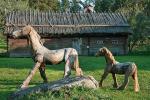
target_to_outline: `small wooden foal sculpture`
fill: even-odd
[[[19,30],[13,32],[13,37],[16,38],[22,36],[27,36],[31,43],[33,59],[35,61],[35,65],[24,82],[23,83],[21,87],[22,88],[26,88],[28,85],[33,76],[38,69],[39,69],[41,77],[43,78],[44,82],[47,82],[47,78],[45,72],[45,63],[52,64],[58,64],[63,61],[65,61],[66,65],[65,63],[64,76],[64,77],[68,77],[71,73],[71,68],[74,68],[77,76],[81,76],[82,75],[82,71],[80,67],[79,68],[78,54],[76,50],[72,48],[66,48],[55,50],[50,50],[43,46],[42,41],[41,43],[41,38],[35,30],[34,28],[29,25],[28,25]]]
[[[132,76],[132,77],[134,80],[134,91],[137,92],[139,91],[139,87],[137,73],[137,65],[136,67],[135,63],[131,62],[120,63],[115,60],[114,57],[110,51],[105,47],[101,48],[100,48],[98,52],[97,51],[96,56],[104,55],[105,57],[106,62],[106,66],[104,72],[104,74],[103,74],[99,84],[99,86],[102,86],[102,83],[105,78],[106,78],[109,73],[112,73],[112,78],[113,76],[114,83],[113,87],[120,89],[125,89],[128,83],[129,79],[128,79],[131,74]],[[125,74],[124,83],[119,87],[118,88],[117,80],[115,74]]]

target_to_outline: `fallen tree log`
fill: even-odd
[[[91,76],[86,76],[88,77],[83,76],[81,77],[74,77],[70,78],[70,77],[62,79],[52,82],[44,84],[39,85],[37,86],[24,89],[18,91],[10,95],[8,99],[11,100],[19,99],[23,97],[33,93],[37,93],[49,91],[57,91],[64,87],[70,87],[77,86],[81,86],[89,88],[91,88],[95,89],[99,87],[98,82]]]

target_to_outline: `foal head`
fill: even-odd
[[[103,48],[100,48],[96,54],[96,56],[104,55],[106,58],[108,62],[109,59],[109,63],[115,63],[116,62],[113,55],[112,55],[111,51],[110,51],[105,47],[101,47]]]
[[[109,51],[106,47],[105,47],[103,47],[99,49],[95,55],[97,56],[104,55],[110,52]]]
[[[29,25],[26,26],[20,29],[13,32],[12,35],[15,39],[16,38],[23,36],[27,36],[31,31],[32,27]]]

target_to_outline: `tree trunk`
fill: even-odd
[[[32,93],[37,93],[49,91],[57,91],[61,89],[63,87],[70,87],[77,86],[81,86],[89,88],[91,88],[95,89],[99,87],[98,82],[91,76],[86,76],[88,77],[83,76],[82,77],[78,77],[66,78],[55,81],[50,83],[44,84],[39,85],[34,87],[28,88],[21,90],[18,91],[10,95],[8,99],[10,100],[21,99],[23,97]]]

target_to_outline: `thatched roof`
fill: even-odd
[[[9,35],[10,34],[15,30],[16,30],[16,27],[14,26],[22,27],[27,24],[31,24],[38,32],[39,33],[44,36],[63,35],[94,35],[98,34],[99,35],[103,35],[120,34],[127,35],[131,33],[131,30],[129,25],[125,17],[122,13],[61,13],[45,12],[33,11],[29,10],[31,11],[15,11],[11,12],[6,15],[6,23],[5,34]]]

